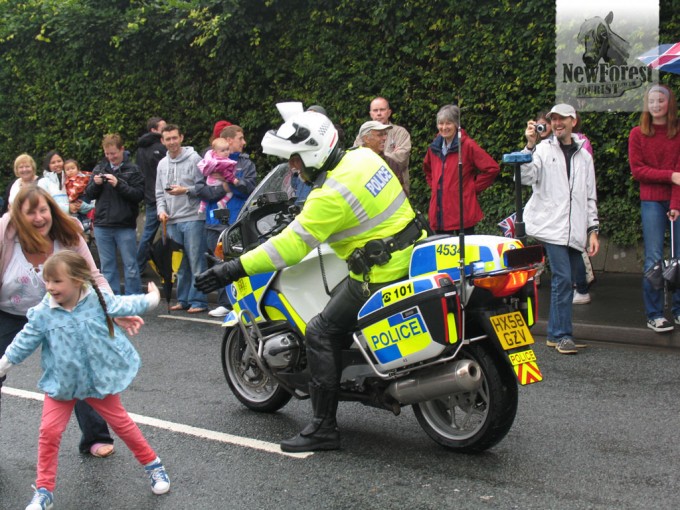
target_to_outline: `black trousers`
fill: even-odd
[[[356,329],[358,312],[370,296],[365,296],[362,288],[363,284],[347,276],[333,291],[330,300],[322,312],[311,319],[307,326],[306,333],[307,357],[312,378],[311,383],[314,387],[332,391],[338,391],[341,377],[341,351],[351,345],[352,341],[351,333]],[[376,284],[369,284],[370,295],[391,282]]]
[[[75,414],[82,432],[79,448],[81,453],[88,453],[91,446],[97,443],[113,444],[113,440],[111,436],[105,421],[90,405],[83,401],[77,400],[75,407]],[[0,357],[4,354],[7,348],[14,338],[24,326],[28,322],[26,317],[7,313],[0,310]]]

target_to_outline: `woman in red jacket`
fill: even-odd
[[[459,156],[457,131],[460,124],[460,109],[453,105],[446,105],[437,112],[437,125],[439,134],[428,148],[423,164],[426,180],[432,191],[429,210],[429,220],[432,228],[436,233],[455,235],[461,229],[460,220],[459,189],[459,173],[458,166]],[[464,221],[462,227],[466,234],[474,234],[474,227],[484,216],[476,196],[489,187],[499,172],[499,164],[462,130],[463,188]]]
[[[652,85],[645,94],[640,124],[632,129],[629,136],[629,161],[633,177],[640,184],[641,214],[645,256],[643,270],[646,271],[664,257],[664,237],[669,225],[669,216],[675,221],[678,206],[672,199],[675,189],[680,183],[680,139],[676,99],[671,89],[664,85]],[[647,327],[658,333],[673,331],[674,324],[664,317],[664,300],[663,289],[654,289],[647,279],[643,279],[643,297],[647,319]],[[680,289],[673,292],[671,311],[675,324],[680,324]],[[680,223],[673,221],[672,226],[674,230],[675,252],[676,258],[680,252]]]

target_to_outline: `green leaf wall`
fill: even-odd
[[[44,154],[55,147],[89,169],[101,158],[100,139],[105,132],[119,131],[132,152],[148,117],[158,115],[185,128],[187,144],[205,147],[214,121],[225,118],[244,126],[248,147],[262,176],[276,162],[260,154],[259,142],[265,132],[281,123],[274,102],[300,99],[305,105],[321,104],[346,133],[348,143],[352,142],[374,96],[381,95],[391,100],[394,122],[406,127],[412,134],[411,185],[413,200],[424,211],[430,195],[420,169],[427,145],[436,134],[435,113],[445,103],[458,103],[463,108],[462,124],[471,136],[496,159],[522,147],[526,120],[554,103],[554,1],[457,1],[265,0],[0,0],[0,164],[3,169],[0,188],[13,179],[12,164],[18,153],[29,152],[40,163]],[[583,128],[594,146],[602,230],[613,242],[624,245],[635,244],[640,238],[638,193],[627,163],[627,136],[637,121],[637,114],[584,113]],[[498,234],[495,223],[514,210],[511,168],[503,167],[500,178],[481,196],[486,218],[478,230]],[[680,2],[661,0],[661,42],[680,41]],[[664,75],[662,79],[678,90],[678,77]]]

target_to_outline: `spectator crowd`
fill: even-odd
[[[60,319],[55,306],[74,307],[73,296],[86,293],[91,314],[83,316],[83,324],[98,313],[110,324],[113,318],[132,335],[140,326],[135,314],[155,305],[159,297],[152,285],[144,299],[119,299],[121,294],[140,295],[156,237],[163,234],[182,247],[182,260],[177,272],[177,299],[171,310],[222,317],[228,313],[231,306],[223,289],[218,294],[216,309],[208,311],[208,298],[193,283],[206,269],[206,251],[215,254],[221,232],[234,222],[258,183],[255,165],[245,150],[247,143],[243,128],[224,119],[214,123],[208,146],[199,152],[185,144],[183,128],[158,116],[150,117],[133,157],[119,134],[107,133],[101,139],[103,159],[90,171],[53,149],[43,157],[40,177],[35,159],[25,152],[14,159],[15,180],[5,188],[0,229],[3,272],[0,288],[0,373],[27,357],[43,338],[48,343],[59,337],[49,326]],[[580,117],[572,105],[558,103],[526,123],[524,152],[532,161],[521,165],[521,184],[533,187],[524,211],[528,237],[544,246],[552,276],[547,344],[563,354],[576,354],[582,345],[575,342],[572,329],[572,306],[591,303],[588,287],[593,279],[589,259],[599,251],[599,226],[593,146],[580,129]],[[675,94],[666,85],[653,85],[645,92],[639,124],[629,132],[629,157],[632,176],[639,183],[646,272],[663,259],[665,232],[672,228],[676,254],[680,246],[677,218],[680,214],[680,141]],[[499,165],[460,125],[460,109],[446,104],[435,114],[433,136],[422,159],[422,171],[430,191],[428,218],[432,232],[445,235],[472,234],[484,215],[477,197],[492,185],[499,172]],[[125,439],[146,470],[155,493],[167,492],[170,482],[159,459],[138,430],[129,430],[130,418],[115,397],[124,387],[73,390],[72,385],[46,398],[45,406],[62,414],[43,422],[41,431],[62,429],[74,407],[83,433],[80,450],[96,456],[106,457],[114,451],[106,421]],[[387,98],[375,97],[367,108],[370,119],[360,126],[351,150],[375,152],[397,179],[406,198],[410,192],[411,137],[407,129],[391,122],[392,111]],[[672,292],[671,321],[664,316],[664,292],[644,278],[642,292],[648,327],[658,333],[671,331],[680,321],[680,289]],[[51,503],[59,438],[50,435],[40,453],[35,509]],[[291,155],[281,189],[300,208],[314,183],[306,180],[303,161]],[[139,362],[125,338],[119,335],[121,355],[126,361],[126,387],[133,378]],[[91,325],[93,338],[105,339],[107,330],[99,323]],[[137,226],[141,203],[144,207],[144,224],[139,234]],[[317,105],[307,109],[328,116],[324,108]],[[104,398],[106,403],[91,405],[90,397]],[[96,246],[98,266],[89,250]],[[94,363],[92,370],[112,370]],[[41,325],[31,310],[40,310]],[[60,255],[67,252],[78,254],[76,258]],[[61,386],[58,374],[49,374]],[[122,283],[118,260],[123,268]]]

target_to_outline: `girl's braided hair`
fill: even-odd
[[[114,338],[114,324],[112,318],[108,315],[106,302],[101,291],[93,278],[91,270],[87,262],[82,256],[75,252],[70,250],[63,250],[54,254],[47,259],[43,267],[43,278],[48,278],[58,271],[59,267],[63,266],[67,276],[72,279],[81,282],[81,284],[89,283],[97,294],[101,306],[105,315],[110,338]]]

